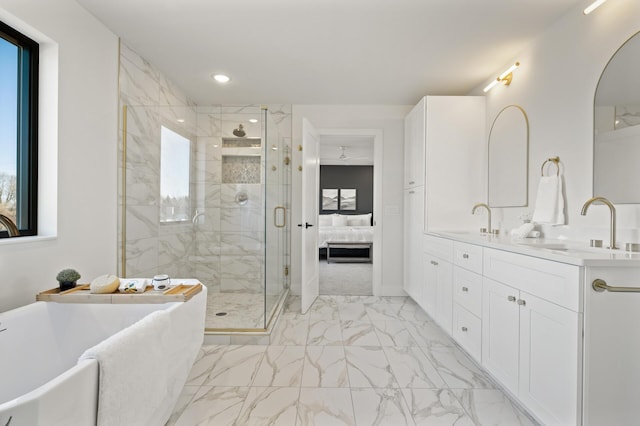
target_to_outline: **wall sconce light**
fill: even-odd
[[[501,83],[508,86],[512,80],[512,73],[515,69],[519,67],[520,63],[516,62],[515,64],[510,67],[483,89],[485,93],[492,89],[497,83]]]
[[[586,15],[590,14],[592,12],[608,0],[595,0],[591,5],[584,9],[583,14]]]

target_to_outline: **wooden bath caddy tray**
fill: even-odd
[[[93,294],[89,292],[90,284],[79,285],[74,288],[61,292],[59,288],[51,289],[40,293],[36,295],[36,300],[40,301],[66,303],[92,303],[115,304],[165,303],[172,302],[186,302],[202,290],[202,284],[179,284],[165,291],[153,290],[153,286],[147,286],[145,292],[141,293],[126,293],[117,291],[109,294]]]

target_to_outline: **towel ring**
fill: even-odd
[[[558,156],[554,157],[551,157],[544,161],[541,167],[541,176],[544,176],[544,168],[546,164],[550,162],[555,164],[557,169],[557,171],[556,175],[559,176],[560,167],[559,166],[559,162],[560,160]]]

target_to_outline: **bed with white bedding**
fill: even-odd
[[[369,243],[373,242],[373,226],[371,226],[371,221],[372,213],[359,215],[345,215],[339,214],[319,215],[319,233],[318,244],[319,248],[327,248],[327,242],[361,243],[365,242]]]

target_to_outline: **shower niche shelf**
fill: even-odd
[[[261,138],[257,137],[222,137],[222,148],[261,148]]]
[[[262,150],[260,138],[242,137],[244,138],[222,138],[222,183],[232,183],[261,184],[261,160]]]

